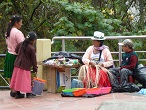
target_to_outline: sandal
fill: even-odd
[[[16,92],[12,92],[11,90],[10,95],[11,97],[15,97],[16,96]]]
[[[21,91],[17,91],[15,97],[15,99],[24,98],[25,96],[26,95],[19,92]]]
[[[24,98],[25,95],[23,94],[18,94],[20,95],[16,94],[15,99]]]
[[[32,98],[36,96],[35,94],[30,93],[26,93],[26,98]]]

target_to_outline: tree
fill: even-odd
[[[34,0],[1,0],[0,9],[0,32],[1,42],[4,42],[4,37],[5,32],[7,23],[12,14],[18,14],[22,16],[23,20],[22,32],[26,35],[28,31],[34,30],[38,34],[39,38],[47,38],[51,39],[54,35],[61,36],[91,36],[96,29],[105,33],[105,35],[127,35],[140,34],[144,34],[146,33],[145,22],[145,0],[89,0]],[[140,13],[133,17],[133,13],[129,12],[130,7],[135,7]],[[74,49],[74,51],[78,50],[80,48],[81,50],[87,48],[81,45],[80,45],[78,41],[77,40],[75,44],[79,47],[75,48],[69,48],[68,50]],[[56,51],[61,50],[60,43],[60,42],[52,49]],[[1,50],[3,54],[5,52],[6,48],[5,48]],[[74,42],[68,45],[74,46]],[[137,16],[139,16],[139,19],[136,19]],[[0,45],[4,45],[4,43],[3,44]]]

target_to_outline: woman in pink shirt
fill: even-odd
[[[22,19],[21,17],[17,15],[13,15],[10,20],[8,24],[8,25],[5,37],[6,38],[7,50],[7,51],[5,59],[4,68],[4,77],[9,78],[11,79],[14,67],[14,63],[16,58],[16,54],[17,55],[15,51],[16,46],[25,39],[23,34],[19,29],[21,28],[22,24]]]
[[[100,87],[111,86],[110,81],[111,80],[107,77],[112,74],[110,74],[107,69],[108,68],[112,66],[113,66],[113,59],[108,47],[104,45],[103,46],[104,39],[105,41],[104,33],[97,31],[94,32],[94,36],[92,39],[91,37],[93,45],[88,47],[88,48],[83,56],[82,60],[85,65],[84,65],[80,68],[79,75],[79,80],[82,80],[84,85],[84,87],[88,88],[95,87]]]

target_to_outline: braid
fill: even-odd
[[[28,45],[29,44],[29,40],[27,38],[23,41],[22,48],[24,53],[25,53]]]

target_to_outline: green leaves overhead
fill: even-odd
[[[16,14],[18,14],[22,16],[23,20],[23,25],[21,29],[21,30],[25,35],[28,31],[32,30],[36,31],[38,35],[38,38],[45,38],[52,39],[52,37],[57,36],[92,36],[94,31],[99,31],[104,32],[106,36],[113,35],[113,36],[118,35],[131,35],[135,34],[137,35],[146,34],[145,19],[146,12],[143,4],[145,4],[145,0],[137,0],[135,3],[135,0],[79,0],[4,0],[0,2],[0,37],[4,38],[3,37],[5,33],[7,24],[11,15]],[[137,8],[137,10],[142,13],[135,15],[130,11],[129,10],[131,6]],[[84,42],[82,42],[83,46],[79,45],[77,46],[85,48]],[[61,44],[58,44],[59,46],[53,48],[57,49],[60,45]],[[81,42],[76,41],[76,45]],[[73,43],[69,45],[73,45]]]
[[[53,28],[55,29],[51,32],[53,33],[57,33],[55,35],[57,34],[61,36],[62,34],[62,36],[67,35],[71,33],[74,33],[75,31],[74,24],[70,21],[69,21],[67,17],[64,17],[60,18],[58,22],[53,25],[57,28]]]

